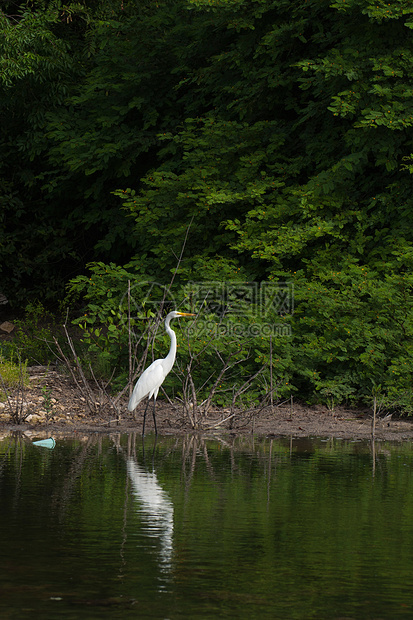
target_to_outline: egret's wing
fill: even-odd
[[[135,386],[128,405],[129,411],[133,411],[141,401],[143,399],[147,396],[150,398],[154,393],[158,391],[164,380],[166,375],[163,366],[164,359],[157,359],[142,373]]]

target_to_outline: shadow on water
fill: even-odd
[[[53,617],[76,618],[136,618],[256,617],[265,618],[385,618],[412,617],[413,611],[410,594],[413,583],[413,445],[314,438],[205,437],[194,435],[176,438],[117,434],[85,434],[56,438],[54,450],[34,443],[20,432],[0,437],[0,485],[2,544],[0,570],[0,616],[6,618]]]

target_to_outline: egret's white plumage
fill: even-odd
[[[167,316],[165,320],[165,329],[171,340],[171,344],[169,352],[165,358],[156,360],[142,373],[135,386],[129,401],[128,408],[130,412],[134,411],[138,404],[146,397],[148,397],[148,402],[144,414],[142,435],[144,434],[146,414],[150,399],[153,397],[154,401],[153,416],[155,429],[155,433],[157,433],[155,414],[156,399],[161,385],[172,368],[175,361],[176,353],[176,337],[175,333],[170,327],[170,321],[175,318],[190,316],[195,316],[192,314],[175,311],[171,311]]]

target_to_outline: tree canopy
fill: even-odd
[[[328,0],[204,0],[88,1],[65,5],[44,1],[1,4],[0,75],[2,130],[0,138],[0,252],[1,288],[16,304],[29,297],[59,298],[71,277],[72,288],[84,291],[94,277],[84,276],[87,263],[102,276],[101,264],[114,263],[129,276],[167,284],[185,244],[174,286],[183,292],[188,283],[208,281],[294,283],[295,314],[288,319],[292,336],[279,343],[279,366],[285,392],[318,393],[330,398],[367,398],[380,386],[390,397],[406,399],[411,389],[413,231],[411,225],[412,202],[413,46],[413,8],[410,1]],[[256,361],[269,355],[264,341],[253,346]]]

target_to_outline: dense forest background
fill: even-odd
[[[295,394],[310,401],[368,403],[376,395],[410,413],[412,378],[413,147],[413,6],[409,0],[307,0],[89,0],[73,3],[0,1],[0,288],[16,309],[36,300],[53,307],[69,293],[84,305],[82,324],[91,350],[102,350],[118,369],[125,367],[125,332],[121,309],[129,279],[138,300],[140,283],[173,284],[169,291],[182,308],[193,309],[194,292],[199,303],[203,283],[227,282],[222,309],[206,305],[202,322],[181,345],[183,359],[190,359],[202,387],[219,375],[221,365],[230,358],[221,391],[229,398],[260,370],[248,393],[258,399],[270,389],[279,399]],[[288,293],[289,300],[252,315],[243,295],[252,283]],[[228,325],[251,325],[252,320],[257,330],[228,330]],[[226,331],[211,328],[228,319]],[[271,324],[286,327],[271,332]]]

